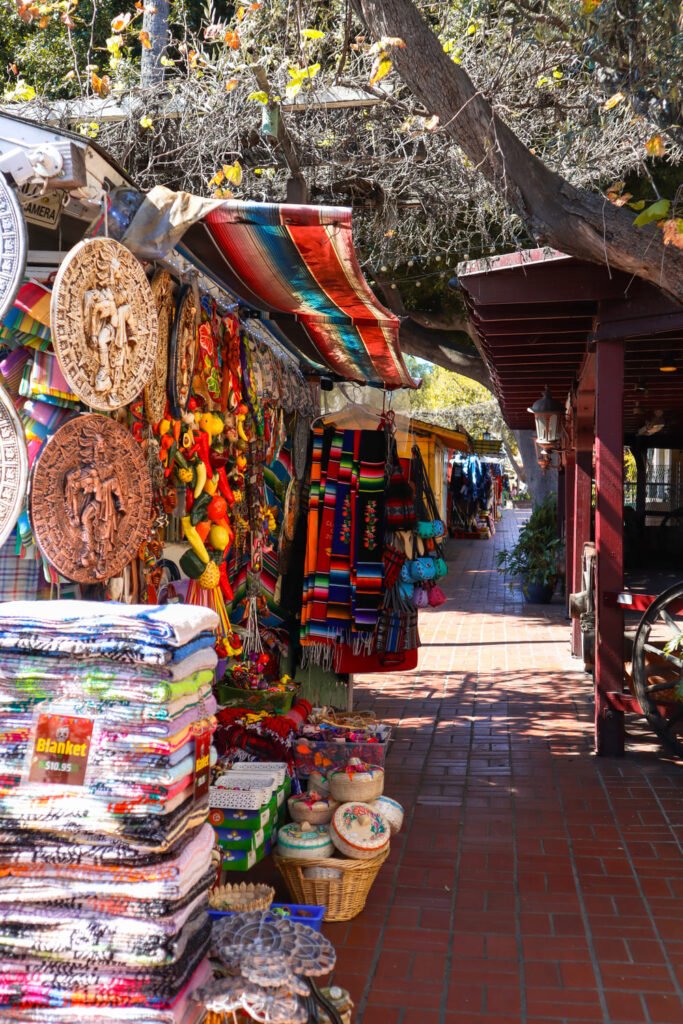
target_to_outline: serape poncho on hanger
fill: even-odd
[[[316,427],[313,432],[312,464],[300,638],[304,663],[311,660],[331,669],[338,659],[342,645],[351,646],[357,653],[372,650],[383,588],[384,489],[387,454],[387,436],[384,430],[344,430]]]

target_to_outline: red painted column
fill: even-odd
[[[574,512],[573,535],[573,592],[578,593],[584,589],[584,582],[582,572],[583,545],[591,540],[593,452],[593,430],[591,425],[589,447],[577,447],[574,474]],[[582,657],[582,637],[579,619],[573,619],[572,624],[572,654],[576,657]],[[587,444],[589,440],[579,435],[577,445]]]
[[[598,342],[596,362],[596,517],[595,526],[597,561],[595,692],[595,731],[596,753],[605,756],[621,756],[624,752],[624,728],[623,713],[612,710],[605,695],[611,691],[622,692],[624,680],[624,626],[622,609],[615,607],[607,607],[604,598],[606,592],[620,592],[623,587],[623,426],[624,348],[620,340]]]
[[[573,582],[572,591],[578,593],[584,589],[582,562],[584,544],[592,540],[592,504],[593,454],[595,430],[595,355],[591,352],[584,363],[576,396],[573,435],[575,450],[574,488]],[[575,657],[583,658],[583,640],[579,618],[572,621],[572,652]]]
[[[574,551],[573,553],[574,533],[574,513],[575,491],[574,479],[575,473],[575,449],[569,449],[565,455],[564,522],[564,532],[563,537],[565,545],[565,587],[566,605],[568,610],[569,596],[573,591]]]

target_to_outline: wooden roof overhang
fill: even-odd
[[[578,382],[588,355],[602,339],[622,338],[625,343],[625,378],[624,423],[626,439],[630,441],[655,410],[663,409],[668,426],[663,435],[651,438],[651,444],[673,443],[679,435],[683,443],[683,310],[652,285],[607,267],[580,261],[551,249],[537,249],[460,265],[458,277],[505,420],[512,429],[532,429],[534,420],[527,411],[548,384],[554,397],[563,402]],[[676,373],[661,373],[662,357],[679,363]]]

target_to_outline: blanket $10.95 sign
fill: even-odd
[[[34,783],[44,783],[71,786],[83,786],[92,743],[93,723],[91,719],[44,713],[37,716],[33,732],[34,739],[29,770],[28,781]]]

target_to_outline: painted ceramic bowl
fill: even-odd
[[[289,824],[279,830],[277,851],[280,857],[287,859],[322,859],[330,857],[334,851],[334,846],[331,840],[329,827],[325,825],[312,825],[307,822]]]
[[[342,853],[353,859],[370,859],[384,851],[389,844],[391,832],[388,822],[368,804],[363,802],[348,802],[335,811],[330,827],[330,835],[335,847]]]

